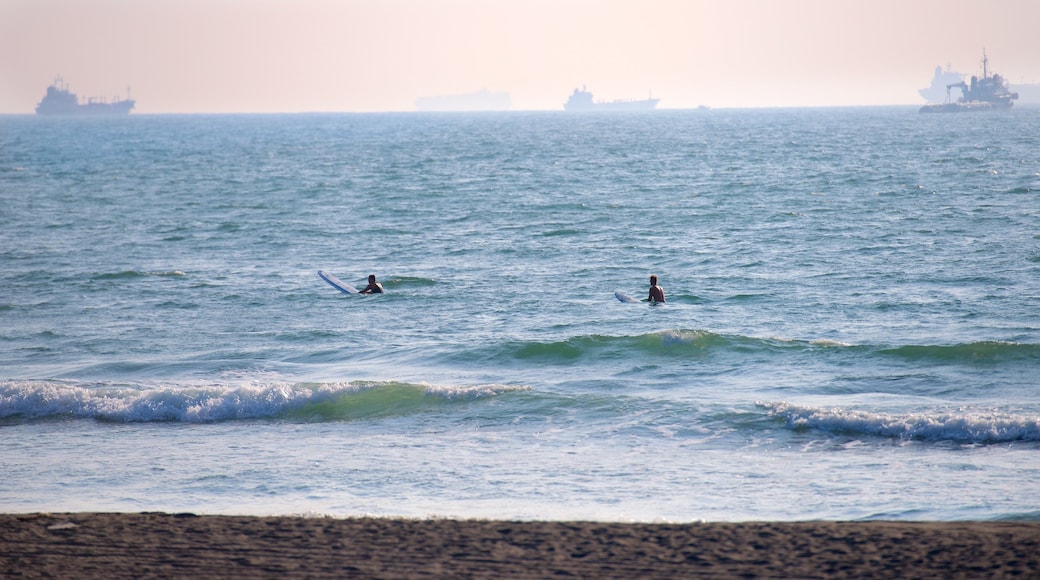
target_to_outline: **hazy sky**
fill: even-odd
[[[139,113],[369,111],[413,111],[417,97],[491,90],[509,92],[515,110],[560,109],[573,88],[584,85],[600,99],[660,97],[659,108],[864,105],[922,103],[916,91],[930,82],[935,66],[949,64],[957,71],[976,74],[984,47],[992,69],[1015,82],[1040,83],[1040,0],[473,0],[0,0],[0,113],[30,113],[58,74],[82,97],[125,97],[129,85]]]

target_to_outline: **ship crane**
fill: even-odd
[[[947,93],[947,97],[946,102],[951,102],[951,96],[950,92],[952,88],[956,88],[960,89],[962,97],[967,96],[968,85],[963,81],[946,85]]]

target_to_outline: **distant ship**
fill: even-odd
[[[940,65],[935,68],[933,79],[928,87],[919,90],[919,94],[925,99],[927,103],[934,104],[946,102],[949,93],[948,86],[954,86],[964,81],[966,75],[962,73],[952,71],[948,65],[944,71]]]
[[[111,102],[102,99],[90,98],[84,103],[80,103],[76,94],[69,91],[67,84],[59,77],[47,90],[46,94],[36,107],[36,114],[43,115],[86,115],[95,116],[118,115],[127,115],[135,105],[135,101],[128,98]]]
[[[984,50],[982,59],[983,77],[971,76],[970,85],[962,79],[946,84],[947,95],[946,102],[939,104],[931,104],[923,106],[919,111],[923,113],[943,112],[981,111],[986,110],[1003,110],[1010,109],[1019,95],[1015,92],[1010,91],[1007,80],[998,74],[988,75],[988,59]],[[961,95],[957,101],[951,101],[950,91],[955,88],[960,89]]]
[[[486,89],[472,93],[453,95],[447,95],[424,97],[417,98],[416,105],[418,110],[424,112],[461,111],[504,111],[510,109],[511,101],[509,93],[505,92],[491,92]]]
[[[587,91],[584,87],[580,89],[575,89],[564,106],[565,111],[638,111],[653,110],[659,101],[656,97],[642,100],[618,100],[603,102],[594,101],[592,93]]]
[[[957,86],[968,76],[963,73],[952,71],[948,64],[945,70],[940,66],[936,66],[933,78],[929,86],[919,90],[919,94],[930,104],[938,104],[950,101],[948,86]],[[1040,84],[1022,83],[1009,82],[1009,90],[1020,94],[1017,102],[1021,104],[1040,105]]]

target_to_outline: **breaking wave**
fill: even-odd
[[[299,420],[344,420],[415,413],[427,409],[496,396],[503,393],[526,389],[522,387],[497,385],[465,386],[443,386],[389,382],[365,382],[318,384],[226,385],[142,387],[121,385],[74,385],[48,381],[19,382],[8,381],[0,383],[0,420],[7,423],[55,418],[75,418],[119,422],[175,422],[198,423],[236,420],[289,418]]]
[[[947,441],[958,443],[992,444],[1019,441],[1040,441],[1040,414],[988,411],[963,411],[945,412],[935,411],[891,414],[838,408],[826,408],[796,405],[784,402],[770,402],[757,404],[768,411],[769,415],[784,420],[789,428],[800,430],[817,430],[835,434],[896,438],[902,440]]]

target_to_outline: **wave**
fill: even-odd
[[[492,360],[499,359],[566,363],[580,358],[596,356],[610,358],[632,355],[697,356],[716,350],[764,348],[773,345],[775,341],[754,339],[735,335],[724,335],[702,330],[664,330],[655,332],[629,336],[585,335],[557,341],[515,341],[487,347],[467,353],[463,356]]]
[[[1010,189],[1005,193],[1012,194],[1029,194],[1038,190],[1032,186],[1027,185],[1023,186],[1018,186]]]
[[[161,277],[181,277],[186,276],[184,272],[178,270],[168,271],[146,271],[128,270],[124,271],[111,273],[102,273],[95,275],[92,279],[96,281],[117,280],[122,280],[148,277],[152,276]]]
[[[1034,344],[997,341],[981,341],[969,343],[950,345],[907,345],[893,348],[881,349],[879,353],[913,361],[926,360],[933,360],[939,362],[999,362],[1029,360],[1036,361],[1040,360],[1040,345]]]
[[[408,276],[391,276],[380,281],[385,287],[390,288],[421,287],[430,287],[439,284],[436,280],[428,278]]]
[[[936,442],[945,441],[964,444],[990,444],[1020,441],[1035,442],[1040,441],[1040,414],[989,411],[929,412],[891,414],[836,408],[825,408],[796,405],[784,402],[758,402],[758,406],[767,409],[769,416],[781,419],[793,430],[816,430],[834,434],[844,434],[852,436],[870,436]]]
[[[704,330],[662,330],[636,335],[583,335],[555,341],[513,341],[480,347],[456,354],[453,358],[484,363],[538,362],[544,364],[567,364],[586,359],[617,359],[646,356],[697,359],[712,355],[729,353],[744,356],[751,353],[780,353],[796,351],[847,348],[847,344],[829,340],[805,340],[778,338],[760,338],[729,334],[722,334]]]
[[[56,381],[0,381],[0,427],[34,422],[79,419],[121,423],[209,423],[239,421],[341,422],[415,416],[430,413],[471,413],[472,406],[507,395],[508,401],[489,412],[508,423],[523,417],[556,417],[561,421],[609,431],[691,433],[744,438],[748,431],[773,430],[778,420],[795,433],[815,433],[824,437],[879,438],[924,442],[985,445],[1018,442],[1040,442],[1040,414],[1011,410],[938,410],[898,413],[888,413],[833,407],[816,407],[782,402],[755,402],[756,411],[605,394],[566,395],[534,392],[530,387],[494,384],[470,386],[450,386],[397,382],[312,383],[251,385],[168,385],[154,387],[111,383],[73,384]]]
[[[550,237],[573,236],[583,234],[583,230],[572,228],[561,228],[559,229],[551,230],[543,232],[539,235],[543,237]]]
[[[452,358],[483,363],[529,361],[547,364],[568,364],[589,359],[614,359],[649,356],[693,359],[731,354],[737,356],[757,355],[786,356],[807,353],[842,356],[894,358],[909,362],[933,362],[939,364],[991,364],[1025,362],[1032,364],[1040,361],[1040,344],[987,341],[948,345],[858,345],[830,339],[798,339],[778,337],[759,337],[717,333],[706,330],[670,329],[635,335],[584,335],[553,341],[515,341],[483,346],[456,354]]]
[[[234,386],[226,385],[148,387],[102,384],[86,386],[47,381],[28,382],[7,381],[0,383],[0,424],[50,419],[73,418],[118,422],[171,422],[202,423],[234,420],[289,419],[308,421],[348,420],[411,414],[440,407],[527,389],[523,387],[502,385],[446,386],[392,382],[317,383]]]

